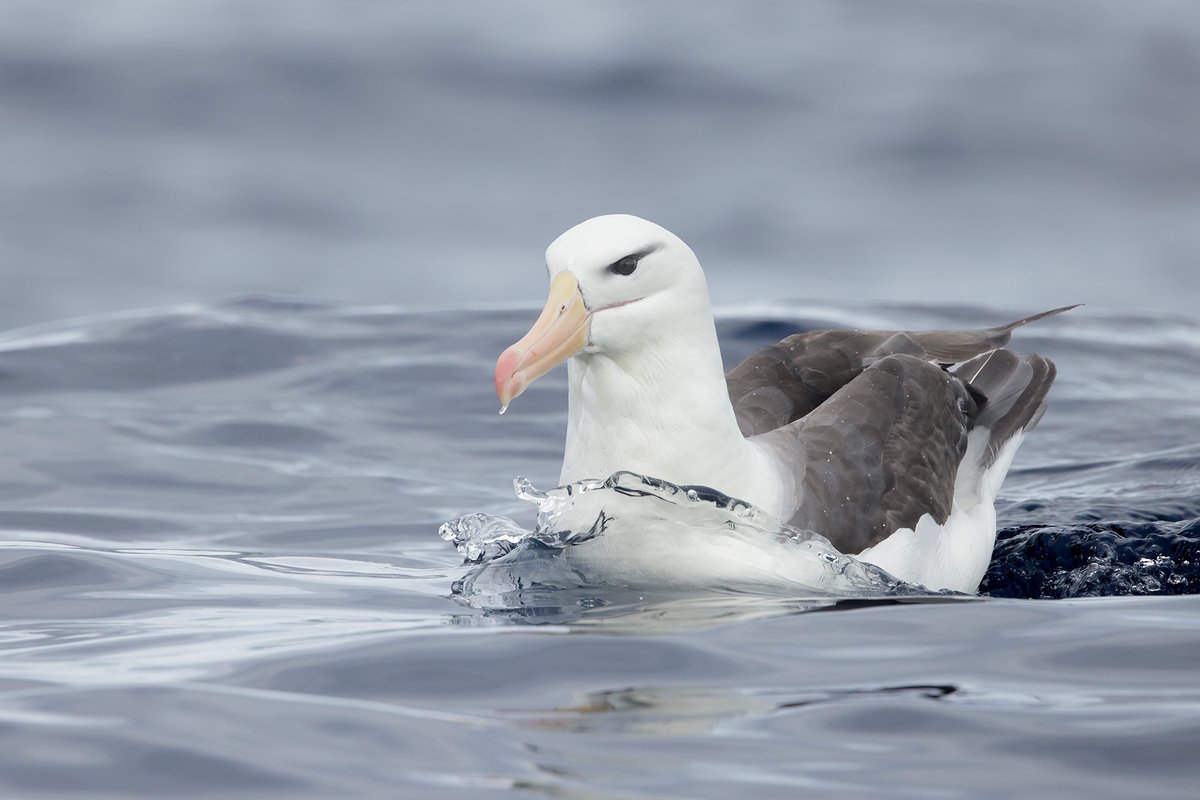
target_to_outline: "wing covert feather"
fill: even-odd
[[[900,527],[913,527],[923,514],[930,513],[941,524],[952,508],[955,477],[966,447],[974,403],[961,381],[934,364],[912,356],[896,355],[881,358],[841,388],[826,402],[796,422],[756,438],[771,447],[776,457],[798,475],[798,492],[790,524],[821,533],[843,552],[856,553],[882,540]]]
[[[740,428],[744,436],[754,436],[786,425],[808,414],[861,374],[866,367],[889,355],[907,355],[949,366],[959,363],[1004,346],[1010,340],[1013,330],[1037,320],[1062,313],[1077,306],[1068,306],[1036,314],[1005,325],[981,330],[900,332],[894,331],[839,330],[798,333],[755,352],[727,372],[727,388]]]

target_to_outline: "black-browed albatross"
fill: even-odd
[[[680,484],[708,486],[748,502],[797,527],[822,533],[838,549],[881,567],[901,579],[933,588],[975,592],[988,566],[996,534],[994,500],[1024,434],[1040,420],[1056,369],[1048,359],[1003,348],[1015,328],[1068,309],[1055,309],[999,327],[980,330],[915,332],[840,330],[799,333],[758,351],[725,373],[704,275],[693,250],[667,229],[631,215],[607,215],[588,220],[563,233],[545,252],[552,285],[546,307],[528,334],[499,356],[494,381],[503,408],[556,364],[568,359],[568,429],[560,479],[563,484],[629,470]]]

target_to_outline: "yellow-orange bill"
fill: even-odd
[[[571,272],[563,271],[552,280],[549,296],[541,315],[527,334],[501,354],[497,362],[495,374],[495,387],[502,406],[501,412],[532,383],[555,366],[583,349],[588,343],[590,315],[584,303],[576,278]]]

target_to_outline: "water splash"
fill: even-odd
[[[623,470],[603,480],[585,480],[541,492],[523,477],[513,481],[517,497],[537,505],[534,528],[528,531],[510,518],[473,513],[442,525],[438,534],[453,544],[473,568],[455,587],[456,593],[484,599],[488,604],[528,600],[531,591],[588,589],[594,593],[577,601],[606,603],[611,589],[636,591],[705,590],[803,597],[885,597],[929,592],[899,581],[881,569],[839,552],[821,534],[789,527],[749,504],[705,487],[680,485]]]

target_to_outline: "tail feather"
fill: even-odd
[[[955,375],[965,382],[975,399],[979,409],[974,421],[975,427],[988,430],[988,445],[982,461],[985,467],[992,463],[1003,446],[1016,433],[1032,429],[1040,420],[1045,411],[1047,394],[1056,376],[1056,368],[1048,358],[1034,354],[1019,355],[1004,349],[999,349],[978,356],[962,364],[954,371]]]

